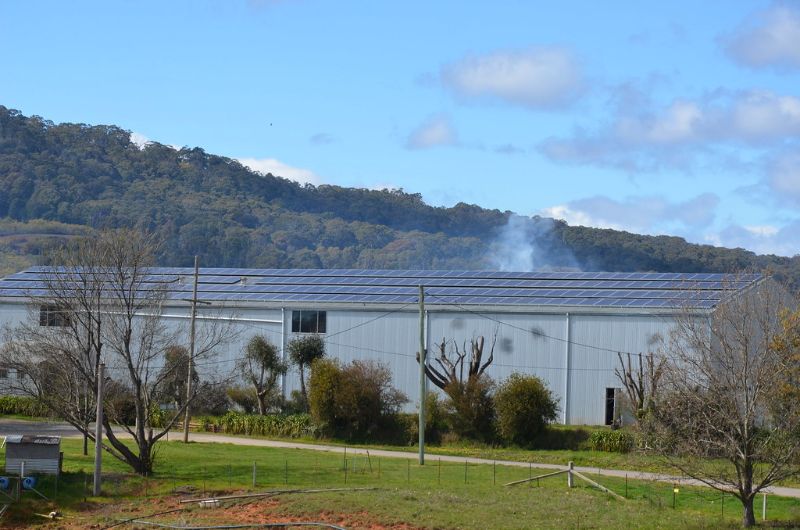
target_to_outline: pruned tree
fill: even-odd
[[[245,380],[253,387],[257,401],[259,414],[263,415],[267,413],[275,396],[278,384],[278,378],[286,373],[288,368],[286,363],[281,360],[278,348],[262,335],[255,335],[247,343],[244,356],[239,363],[239,368]]]
[[[754,502],[756,495],[767,487],[797,474],[800,454],[800,400],[785,391],[796,383],[798,373],[797,362],[800,328],[791,326],[779,316],[794,304],[785,291],[769,279],[735,296],[728,297],[710,313],[698,313],[697,309],[689,307],[678,317],[668,351],[669,357],[663,368],[662,392],[656,398],[651,422],[654,446],[685,474],[717,489],[735,495],[743,505],[743,525],[755,525]]]
[[[153,420],[153,412],[180,363],[164,369],[165,356],[170,347],[185,340],[183,326],[167,326],[161,315],[167,293],[164,285],[149,281],[148,270],[158,245],[154,237],[127,229],[101,232],[95,237],[74,241],[52,253],[48,261],[59,265],[41,270],[41,288],[31,292],[30,316],[24,323],[5,331],[6,344],[0,361],[17,371],[14,390],[35,397],[93,441],[94,433],[87,428],[91,415],[85,414],[96,400],[99,366],[102,361],[107,365],[110,391],[103,403],[108,406],[112,400],[130,403],[132,425],[115,413],[123,407],[106,406],[103,424],[107,441],[105,449],[141,474],[152,472],[155,445],[178,420],[186,406],[198,395],[196,391],[157,427]],[[215,319],[199,327],[195,360],[209,357],[230,335],[230,327]],[[118,437],[119,429],[127,432],[133,440],[133,446]]]
[[[425,365],[425,371],[427,376],[432,383],[446,392],[448,387],[463,386],[466,381],[473,380],[481,377],[493,361],[493,355],[497,337],[497,329],[493,335],[488,357],[484,363],[483,359],[485,342],[484,336],[473,337],[469,342],[469,348],[465,339],[460,348],[455,340],[449,341],[443,338],[441,343],[435,344],[438,352],[432,360],[435,365],[429,360]],[[420,356],[418,351],[415,358],[420,363]],[[464,372],[466,366],[466,380]]]
[[[449,412],[449,422],[453,431],[460,436],[488,441],[494,437],[493,425],[495,414],[492,398],[493,381],[484,373],[494,360],[493,354],[497,339],[497,330],[494,331],[489,349],[488,356],[484,361],[485,340],[483,336],[473,337],[469,342],[463,341],[460,347],[456,340],[449,341],[443,338],[441,343],[436,344],[438,354],[425,364],[425,373],[431,382],[444,391],[448,398],[446,405]],[[420,362],[419,351],[415,358]]]
[[[652,412],[659,389],[659,384],[663,375],[666,362],[664,355],[660,352],[651,352],[635,355],[618,353],[619,366],[615,370],[615,374],[623,386],[627,400],[637,421],[641,421],[647,414]]]
[[[325,347],[324,340],[317,334],[294,337],[288,344],[287,347],[291,361],[298,367],[300,378],[301,394],[303,402],[303,407],[308,411],[308,399],[305,376],[306,368],[310,367],[314,360],[324,357],[325,353]]]

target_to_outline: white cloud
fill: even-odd
[[[695,231],[708,226],[713,222],[719,199],[715,194],[706,193],[684,202],[671,202],[659,196],[644,196],[628,197],[622,200],[618,200],[603,196],[596,196],[577,200],[547,208],[539,212],[540,215],[564,220],[572,225],[588,226],[651,234]]]
[[[438,114],[432,116],[427,119],[410,134],[406,143],[406,147],[410,149],[425,149],[438,146],[457,145],[457,136],[456,132],[447,116],[442,114]]]
[[[779,232],[779,228],[775,226],[771,225],[754,225],[746,226],[746,225],[741,227],[748,232],[756,236],[763,237],[768,237],[775,236]]]
[[[744,226],[736,224],[730,224],[718,233],[714,234],[709,234],[708,239],[711,243],[728,247],[735,247],[744,248],[760,254],[774,254],[784,256],[796,256],[800,251],[800,221],[796,220],[781,226],[766,225],[758,226]]]
[[[475,100],[497,100],[534,109],[561,107],[570,103],[579,95],[583,84],[581,71],[575,59],[567,49],[556,47],[548,47],[519,51],[502,51],[481,55],[469,56],[455,63],[443,67],[440,75],[443,85],[451,90],[459,97]]]
[[[736,62],[754,68],[764,68],[771,67],[783,70],[800,68],[800,12],[795,5],[785,4],[777,4],[756,14],[732,34],[721,38],[727,52]]]
[[[130,132],[130,141],[136,145],[140,150],[144,148],[147,144],[151,143],[151,140],[143,134],[136,132]]]
[[[633,171],[650,171],[666,167],[689,168],[698,155],[720,146],[767,148],[800,138],[800,98],[766,91],[755,91],[728,93],[720,91],[712,96],[695,100],[677,99],[660,108],[655,108],[642,97],[631,97],[630,88],[617,99],[630,103],[618,105],[607,125],[591,132],[578,130],[569,138],[548,138],[539,145],[539,151],[553,161],[613,167]]]
[[[769,165],[766,181],[769,190],[773,192],[775,196],[784,201],[800,205],[800,151],[796,152],[792,152],[784,153],[776,157]]]
[[[252,170],[260,173],[283,177],[304,184],[312,184],[317,185],[322,183],[320,177],[310,170],[302,168],[293,167],[273,158],[238,158],[239,162]]]

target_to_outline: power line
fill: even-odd
[[[638,355],[639,353],[628,352],[623,350],[607,348],[578,342],[560,337],[553,336],[542,333],[536,332],[535,335],[541,337],[580,347],[616,354]],[[450,302],[446,302],[441,298],[434,295],[429,295],[433,298],[439,300],[441,304],[460,308],[464,311],[508,327],[528,333],[533,333],[530,329],[523,328],[513,324],[501,320],[484,313],[478,312],[467,308],[459,304]]]

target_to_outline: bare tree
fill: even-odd
[[[652,352],[635,355],[618,353],[619,366],[615,370],[615,374],[623,386],[627,400],[637,421],[644,419],[647,414],[652,412],[655,404],[654,398],[658,395],[660,381],[663,375],[666,359],[663,354]]]
[[[281,361],[277,347],[262,335],[256,335],[251,338],[247,344],[244,358],[239,363],[239,368],[247,382],[253,387],[257,399],[259,414],[263,415],[267,413],[271,399],[276,394],[278,377],[285,374],[288,368],[285,362]]]
[[[445,391],[454,385],[463,386],[466,381],[480,378],[493,361],[493,354],[498,332],[494,331],[488,359],[483,362],[485,340],[483,336],[473,337],[468,344],[464,340],[461,349],[455,340],[449,341],[443,338],[441,343],[435,344],[439,352],[432,360],[436,365],[429,361],[425,366],[426,375],[435,385]],[[418,351],[415,358],[420,363],[420,356]],[[467,369],[466,380],[464,376],[465,365]]]
[[[94,440],[94,433],[88,429],[87,403],[96,401],[98,368],[101,361],[107,365],[112,389],[129,398],[133,425],[114,415],[115,407],[106,407],[111,413],[104,416],[104,424],[107,440],[106,450],[132,467],[139,474],[149,474],[152,470],[155,445],[178,420],[185,407],[196,397],[196,393],[162,422],[154,422],[154,412],[174,370],[164,369],[166,351],[183,338],[182,326],[167,326],[161,314],[167,295],[165,285],[154,282],[148,273],[157,245],[154,237],[125,229],[100,233],[96,238],[81,240],[55,252],[49,260],[59,265],[41,270],[42,288],[31,292],[30,319],[6,331],[7,346],[0,360],[20,374],[15,381],[16,390],[37,397],[51,410],[74,426],[88,438]],[[207,358],[228,336],[228,328],[213,321],[201,329],[195,359]],[[134,442],[133,448],[122,441],[111,427],[114,420],[120,420],[118,427],[130,434]]]
[[[689,476],[737,497],[743,505],[743,525],[748,526],[755,524],[754,497],[765,488],[798,473],[797,460],[800,455],[800,399],[786,399],[785,389],[792,386],[798,373],[796,358],[800,334],[782,321],[780,315],[792,302],[784,290],[770,280],[764,280],[744,291],[726,299],[709,314],[699,314],[696,309],[687,308],[678,318],[668,351],[669,357],[663,367],[663,393],[657,397],[652,422],[655,446],[678,468]],[[787,333],[794,333],[793,340],[783,340]]]

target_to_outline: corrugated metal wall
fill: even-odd
[[[486,338],[486,355],[496,331],[495,360],[488,373],[498,382],[514,372],[533,374],[542,378],[561,404],[561,419],[573,424],[603,424],[605,417],[605,389],[621,386],[613,371],[618,362],[615,351],[645,353],[651,349],[653,338],[658,335],[669,336],[670,318],[656,315],[604,315],[513,313],[481,313],[433,310],[427,313],[426,327],[428,349],[432,356],[437,352],[435,344],[443,339],[458,342],[459,346],[480,334]],[[365,310],[327,310],[326,347],[328,354],[346,363],[358,359],[374,359],[386,364],[393,374],[394,385],[407,394],[410,400],[407,410],[414,411],[418,393],[419,369],[414,356],[418,348],[418,314],[413,309],[386,315],[386,311]],[[233,318],[236,337],[220,348],[219,357],[199,362],[199,371],[206,376],[227,376],[234,372],[236,360],[243,356],[245,343],[255,334],[263,334],[279,347],[291,341],[291,309],[269,308],[229,308],[221,311],[200,309],[200,314],[215,317]],[[17,304],[0,304],[0,323],[12,324],[27,318],[26,308]],[[291,367],[285,382],[285,396],[299,388],[299,375],[295,367]],[[169,315],[188,317],[188,308],[168,308]],[[189,324],[187,318],[171,318],[171,325]]]

